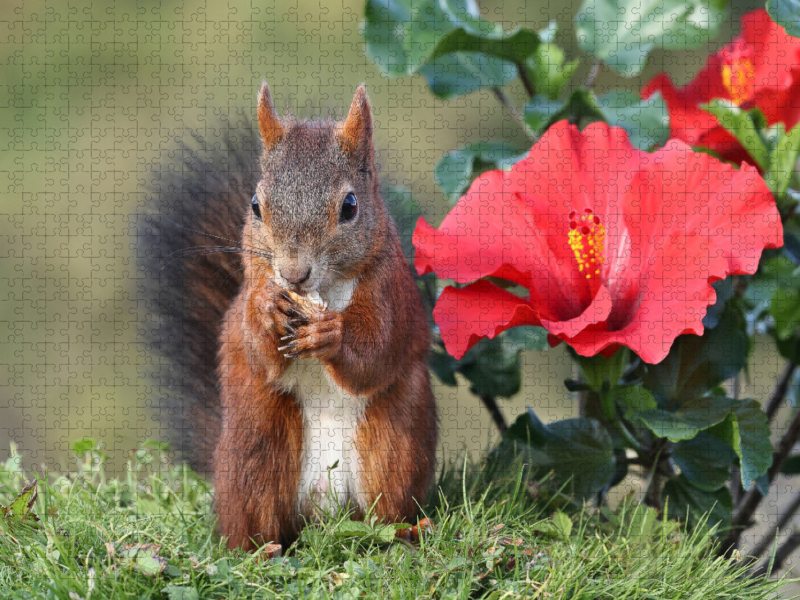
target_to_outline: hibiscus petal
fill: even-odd
[[[448,352],[458,360],[483,337],[493,338],[504,330],[521,325],[541,325],[536,312],[521,298],[512,294],[485,280],[480,281],[462,288],[446,287],[438,299],[433,315],[435,321],[439,327],[442,339]]]
[[[732,274],[751,274],[755,272],[763,249],[782,246],[782,227],[779,214],[767,186],[754,168],[744,165],[738,170],[707,155],[693,152],[683,143],[673,140],[653,155],[654,162],[649,172],[640,174],[629,190],[624,208],[626,225],[630,232],[632,260],[628,263],[638,275],[638,292],[634,295],[626,295],[616,282],[609,284],[615,301],[615,308],[608,322],[610,331],[587,331],[573,337],[561,336],[580,352],[597,352],[608,344],[625,343],[647,362],[660,362],[667,354],[674,338],[684,333],[703,334],[702,320],[716,296],[710,283]],[[623,272],[619,280],[627,282],[631,274]]]
[[[612,309],[612,300],[608,289],[604,286],[600,286],[596,295],[592,302],[581,315],[569,320],[563,321],[553,321],[541,319],[542,326],[548,330],[552,334],[569,338],[576,336],[582,331],[591,325],[605,321],[608,317]]]

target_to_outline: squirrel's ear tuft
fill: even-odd
[[[372,153],[372,142],[373,126],[371,108],[364,84],[360,84],[356,91],[346,120],[338,126],[336,134],[339,144],[346,153],[353,155],[358,155],[365,158],[370,157]]]
[[[259,93],[257,111],[258,122],[265,150],[270,150],[280,141],[283,136],[284,132],[274,108],[268,84],[264,82]]]

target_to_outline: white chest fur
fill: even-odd
[[[343,505],[349,501],[363,510],[366,506],[360,486],[361,464],[354,444],[357,427],[365,409],[366,398],[351,395],[336,384],[320,361],[315,359],[294,359],[281,378],[281,384],[294,393],[303,411],[304,429],[301,473],[297,497],[297,507],[301,514],[309,516],[314,512],[314,504],[323,508],[328,507],[333,496]],[[355,289],[356,280],[344,280],[336,283],[321,294],[329,310],[341,312],[348,306]]]
[[[281,378],[282,385],[293,391],[303,411],[304,425],[303,447],[297,507],[301,514],[308,516],[312,513],[315,504],[323,508],[329,506],[333,495],[342,506],[349,500],[358,507],[365,508],[360,485],[361,466],[354,442],[359,421],[363,415],[366,399],[349,394],[341,388],[330,378],[322,364],[317,359],[295,359]]]

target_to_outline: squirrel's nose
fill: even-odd
[[[312,268],[308,267],[303,272],[304,266],[287,269],[281,271],[281,275],[290,283],[294,285],[299,285],[305,282],[310,278]]]

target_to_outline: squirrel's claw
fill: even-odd
[[[337,313],[328,313],[325,318],[301,327],[292,340],[287,344],[278,348],[279,353],[288,350],[284,358],[295,358],[299,357],[324,359],[336,353],[341,346],[342,338],[342,322],[341,315]]]

